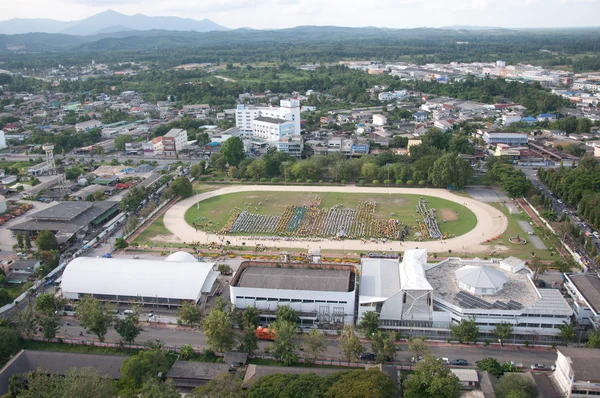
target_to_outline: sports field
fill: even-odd
[[[291,206],[302,208],[312,207],[324,213],[335,206],[351,213],[367,201],[371,204],[372,220],[383,223],[398,220],[400,225],[409,227],[410,234],[405,239],[412,240],[419,229],[419,222],[423,222],[423,216],[418,213],[416,209],[418,202],[423,199],[427,200],[427,209],[436,209],[439,231],[449,237],[459,236],[466,233],[475,227],[478,218],[468,208],[456,202],[434,197],[406,194],[325,192],[313,193],[262,191],[251,191],[227,194],[209,198],[195,204],[185,212],[185,220],[189,225],[196,226],[201,230],[214,233],[221,231],[232,218],[232,212],[247,212],[254,216],[284,216]],[[231,234],[242,235],[276,235],[274,227],[272,232],[237,232]],[[300,217],[306,217],[303,212]]]

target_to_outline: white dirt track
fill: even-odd
[[[485,203],[469,198],[457,195],[445,189],[413,188],[362,187],[350,186],[286,186],[264,185],[239,185],[226,187],[214,191],[198,194],[174,204],[164,215],[164,226],[184,242],[198,242],[202,243],[213,242],[220,242],[224,236],[195,230],[195,228],[186,223],[184,216],[186,211],[198,202],[217,196],[240,192],[263,191],[274,191],[297,192],[302,195],[324,192],[355,193],[374,193],[407,194],[428,196],[446,199],[463,205],[472,211],[477,217],[477,223],[474,229],[460,236],[440,241],[428,241],[424,242],[410,241],[390,241],[383,243],[377,243],[368,241],[364,243],[360,240],[331,240],[325,239],[313,242],[299,240],[293,241],[253,240],[243,236],[225,236],[232,245],[240,246],[244,241],[246,246],[254,246],[258,243],[268,247],[308,249],[327,249],[348,252],[359,250],[366,251],[400,251],[413,248],[426,248],[430,253],[451,251],[459,253],[483,253],[489,250],[491,246],[480,244],[487,240],[501,235],[506,229],[508,225],[508,220],[501,211]]]

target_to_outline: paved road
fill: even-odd
[[[484,347],[480,346],[451,345],[443,344],[438,346],[433,343],[431,350],[432,355],[451,359],[465,359],[471,364],[485,357],[495,357],[499,362],[512,361],[523,363],[527,367],[534,363],[543,363],[549,366],[554,363],[557,354],[548,349],[529,350],[522,348],[518,349],[507,346],[502,350],[497,346]],[[160,327],[144,326],[144,330],[136,340],[137,345],[158,340],[171,347],[178,347],[184,344],[190,344],[197,349],[208,348],[202,330],[192,330],[166,326]],[[59,330],[60,337],[75,339],[84,338],[89,341],[95,340],[93,335],[85,333],[84,329],[77,325],[77,321],[70,319],[71,326],[65,326]],[[327,350],[323,356],[329,359],[342,359],[341,353],[338,347],[338,341],[335,337],[327,340]],[[401,351],[397,354],[397,360],[407,364],[412,356],[406,344],[400,344]],[[112,329],[106,336],[106,342],[117,342],[120,336]],[[259,347],[261,354],[268,347],[269,342],[260,341]],[[367,351],[372,352],[370,343],[363,343]],[[81,331],[85,337],[79,337]]]
[[[422,242],[408,241],[404,242],[394,241],[385,243],[367,242],[363,243],[359,240],[324,240],[315,242],[299,241],[285,241],[251,240],[246,237],[226,236],[232,245],[240,245],[244,244],[252,246],[260,244],[272,247],[292,247],[329,249],[345,251],[350,250],[361,250],[380,251],[384,250],[401,251],[414,248],[425,248],[432,252],[440,252],[451,250],[456,253],[481,253],[489,250],[489,246],[480,244],[486,240],[494,238],[502,234],[508,226],[508,221],[502,212],[489,205],[470,198],[459,196],[445,189],[367,187],[345,186],[316,186],[312,187],[294,186],[262,186],[232,186],[209,192],[202,193],[186,199],[175,204],[165,213],[164,224],[172,233],[185,242],[217,242],[222,238],[216,235],[196,230],[185,222],[184,215],[186,210],[198,202],[209,198],[231,193],[258,191],[281,191],[305,193],[309,189],[311,193],[326,192],[355,193],[379,193],[424,195],[442,198],[462,204],[468,207],[477,216],[477,223],[474,229],[460,236],[442,241],[434,241]]]

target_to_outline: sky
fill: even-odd
[[[130,15],[139,13],[152,16],[174,16],[198,19],[207,18],[229,28],[279,29],[303,25],[370,26],[394,28],[435,27],[461,25],[509,27],[560,27],[599,26],[600,0],[12,0],[0,0],[0,20],[15,18],[50,18],[60,20],[78,20],[109,9]]]

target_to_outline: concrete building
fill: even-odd
[[[188,253],[182,252],[176,252],[167,257],[164,261],[154,260],[80,257],[73,260],[67,265],[63,274],[61,286],[63,296],[68,299],[76,300],[88,295],[98,299],[125,304],[136,303],[144,305],[179,306],[187,301],[195,303],[204,302],[209,294],[213,293],[213,286],[219,274],[214,268],[214,263],[199,262],[195,257]]]
[[[378,126],[385,126],[387,123],[387,117],[381,114],[377,114],[373,115],[373,125]]]
[[[361,266],[358,317],[360,319],[368,312],[375,311],[379,316],[381,327],[392,329],[415,326],[425,327],[432,326],[434,322],[433,297],[433,288],[427,280],[424,271],[427,259],[427,251],[423,249],[405,250],[402,262],[394,259],[376,259],[364,258],[361,262]],[[439,313],[443,321],[448,325],[449,317],[445,314]]]
[[[253,120],[259,117],[265,117],[275,119],[285,120],[293,122],[293,135],[300,135],[301,131],[300,120],[300,100],[291,99],[289,100],[280,100],[280,107],[257,107],[241,104],[236,107],[236,126],[244,133],[253,133]]]
[[[50,171],[51,167],[47,162],[43,162],[36,165],[32,166],[28,168],[28,174],[31,176],[39,176],[44,174]]]
[[[523,133],[492,132],[488,132],[484,132],[482,137],[485,142],[489,145],[497,144],[520,145],[526,145],[528,142],[528,135]]]
[[[572,307],[574,311],[575,318],[579,324],[586,326],[591,326],[598,331],[600,324],[600,277],[594,273],[588,273],[586,274],[564,274],[565,279],[564,286],[572,299]]]
[[[285,305],[289,306],[297,311],[300,318],[300,326],[305,328],[338,329],[345,324],[352,324],[354,320],[356,280],[356,272],[353,266],[327,264],[311,264],[309,269],[305,264],[295,264],[291,267],[277,267],[275,263],[265,263],[243,262],[230,284],[230,296],[232,304],[237,308],[243,309],[250,306],[258,308],[261,312],[261,324],[267,324],[276,319],[275,313],[278,306]]]
[[[76,131],[79,132],[85,132],[89,131],[93,129],[102,127],[102,122],[98,120],[89,120],[84,122],[78,123],[75,126]]]
[[[0,149],[3,149],[7,147],[5,134],[3,130],[0,130]]]
[[[563,347],[557,347],[557,359],[555,364],[556,368],[552,376],[560,388],[561,396],[569,398],[580,398],[600,395],[600,369],[597,364],[600,363],[600,350],[596,349]]]
[[[281,152],[285,153],[288,155],[300,158],[302,155],[304,147],[303,138],[300,136],[288,136],[281,139],[278,143],[277,149]]]
[[[176,147],[175,138],[171,137],[162,136],[154,138],[151,142],[154,154],[169,156],[175,156],[176,152]]]
[[[290,136],[294,136],[294,124],[292,121],[288,121],[284,119],[279,119],[261,116],[252,121],[253,138],[262,139],[266,141],[275,143],[284,138]]]
[[[168,138],[172,138],[174,139],[175,147],[175,151],[179,152],[180,151],[187,145],[188,141],[188,139],[187,130],[179,129],[172,129],[167,133],[166,133],[164,137]]]

